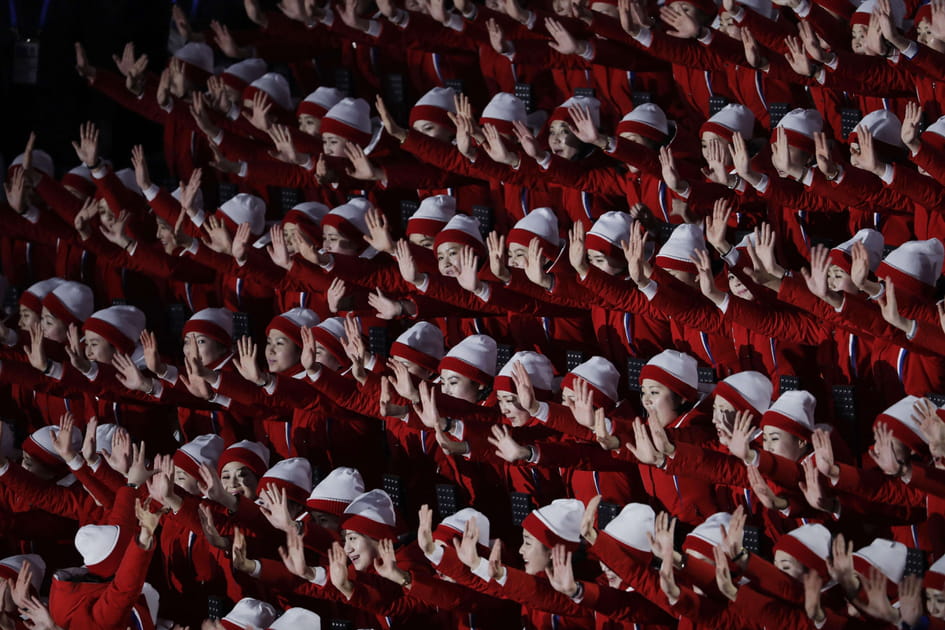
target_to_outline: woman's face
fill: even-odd
[[[923,19],[918,24],[916,28],[917,34],[917,39],[919,43],[929,47],[939,52],[945,51],[945,41],[936,38],[932,35],[931,28],[931,24],[927,19]]]
[[[311,136],[319,136],[321,119],[307,114],[303,114],[298,117],[299,129],[301,132]]]
[[[190,333],[185,336],[183,350],[185,357],[198,358],[204,366],[210,366],[224,356],[227,349],[219,342],[207,336],[196,333]]]
[[[309,510],[310,517],[315,524],[325,529],[338,532],[340,521],[340,517],[337,515],[317,510],[313,510]]]
[[[22,453],[21,465],[23,469],[31,473],[40,479],[49,480],[53,479],[54,475],[53,471],[43,464],[43,463],[32,457],[29,453],[24,450]]]
[[[174,473],[174,481],[175,485],[191,495],[198,495],[200,494],[197,480],[191,475],[179,467],[175,466]]]
[[[523,269],[526,267],[528,251],[527,247],[517,243],[511,243],[508,247],[508,265],[512,268]]]
[[[450,142],[455,134],[451,128],[436,122],[425,120],[416,120],[413,125],[413,129],[427,136],[443,142]]]
[[[597,250],[589,249],[587,255],[589,264],[612,276],[620,275],[626,271],[626,261],[621,258],[617,258],[609,256]]]
[[[599,565],[603,573],[607,580],[608,584],[611,588],[619,588],[622,581],[620,577],[612,570],[608,567],[602,562],[599,562]]]
[[[460,271],[459,262],[459,257],[462,247],[459,243],[446,242],[442,244],[436,249],[438,269],[441,275],[448,277],[457,277]]]
[[[435,236],[417,233],[408,234],[408,241],[413,244],[428,249],[432,249],[435,241]]]
[[[715,396],[713,403],[713,425],[715,426],[720,443],[724,445],[728,443],[733,426],[736,413],[735,407],[725,399],[719,396]]]
[[[750,290],[745,285],[734,273],[728,273],[729,288],[731,293],[740,298],[749,301],[753,300],[754,296]]]
[[[843,293],[855,294],[859,291],[852,282],[850,274],[837,265],[830,265],[827,272],[827,285],[830,290]]]
[[[927,609],[930,617],[937,619],[945,619],[945,591],[927,588],[925,590]]]
[[[857,24],[852,26],[851,33],[851,48],[855,54],[871,54],[866,48],[865,43],[868,27],[862,24]]]
[[[530,575],[542,574],[550,565],[551,561],[551,551],[546,547],[536,538],[526,530],[523,530],[523,542],[519,550],[519,552],[523,560],[526,573]]]
[[[172,255],[177,246],[177,240],[172,226],[162,219],[156,217],[156,236],[166,254]]]
[[[105,199],[99,199],[97,204],[98,208],[98,217],[101,225],[107,229],[111,229],[116,221],[116,217],[112,212]]]
[[[358,244],[339,232],[334,226],[328,225],[324,225],[322,229],[323,245],[324,250],[330,253],[355,256],[360,252]]]
[[[265,354],[269,371],[275,373],[281,373],[291,368],[299,363],[301,354],[301,348],[295,344],[292,340],[283,333],[277,330],[270,330],[267,335]]]
[[[532,417],[527,411],[523,409],[519,403],[517,395],[503,391],[498,391],[496,396],[500,412],[509,420],[512,425],[518,427],[526,425]]]
[[[783,457],[792,461],[799,461],[806,451],[807,442],[800,439],[783,430],[770,426],[766,426],[762,428],[763,444],[763,449],[767,452]]]
[[[316,342],[315,347],[315,358],[317,363],[333,371],[340,371],[342,363],[331,352],[320,343]]]
[[[56,317],[45,307],[43,307],[41,317],[42,332],[44,337],[53,341],[61,343],[66,342],[67,328],[63,321]]]
[[[85,355],[88,360],[106,364],[110,364],[115,353],[115,348],[106,340],[97,333],[90,331],[86,331],[84,335],[84,343]]]
[[[481,385],[468,377],[451,370],[444,369],[440,373],[440,389],[443,394],[464,400],[468,402],[477,402],[481,389]]]
[[[653,379],[643,379],[641,383],[641,401],[649,416],[657,418],[664,426],[678,417],[679,399],[669,388]]]
[[[328,133],[322,134],[323,148],[323,153],[329,157],[345,157],[344,151],[345,139],[334,134]]]
[[[571,132],[570,128],[565,121],[556,120],[550,124],[548,138],[549,149],[557,156],[570,160],[576,157],[581,147],[581,141]]]
[[[350,530],[345,530],[344,535],[344,551],[354,566],[356,570],[363,571],[372,566],[374,559],[378,556],[377,549],[377,542],[371,538]]]
[[[224,490],[231,495],[236,496],[242,496],[251,500],[255,500],[257,487],[259,482],[258,477],[246,466],[240,462],[234,461],[227,463],[221,471],[220,476]]]
[[[31,327],[34,323],[41,323],[41,316],[35,311],[21,304],[18,308],[18,329],[22,331],[29,331]]]
[[[741,40],[741,29],[735,22],[731,14],[724,10],[719,13],[719,30],[725,33],[736,40]]]
[[[717,134],[712,132],[706,131],[701,135],[701,148],[703,157],[708,163],[709,159],[709,155],[708,151],[713,141],[718,141],[724,145],[723,155],[725,164],[731,167],[731,157],[729,152],[730,142]]]
[[[775,551],[774,558],[774,563],[777,568],[791,577],[799,581],[802,579],[806,569],[797,559],[780,549]]]

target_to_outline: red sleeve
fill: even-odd
[[[750,9],[743,8],[741,20],[737,23],[743,28],[747,28],[758,42],[767,49],[780,54],[787,52],[787,47],[784,39],[789,36],[797,36],[798,32],[795,26],[787,20],[780,13],[775,16],[782,19],[772,20]]]
[[[836,69],[826,71],[823,85],[828,88],[845,89],[855,89],[859,95],[889,96],[895,94],[914,94],[916,78],[914,74],[903,68],[895,66],[882,57],[873,57],[837,50],[838,61]]]
[[[906,68],[910,68],[918,70],[928,77],[937,81],[945,80],[945,54],[935,50],[923,44],[917,42],[919,49],[915,56],[910,59],[901,54],[900,58],[901,62]]]
[[[763,450],[757,450],[758,460],[757,465],[758,469],[766,479],[772,481],[785,488],[795,488],[805,477],[801,465],[797,462],[775,455]]]
[[[104,94],[126,109],[134,112],[154,122],[161,124],[166,121],[168,113],[158,105],[155,97],[156,91],[152,85],[147,85],[142,95],[138,97],[128,91],[121,75],[97,67],[95,77],[91,83],[92,87]]]
[[[139,599],[157,543],[156,538],[147,551],[138,545],[136,540],[129,544],[113,580],[92,607],[92,616],[101,628],[124,627],[130,616],[131,609]]]
[[[945,153],[935,148],[925,141],[920,140],[920,150],[915,154],[911,156],[911,160],[918,166],[925,170],[940,183],[945,183]]]
[[[804,20],[809,23],[816,32],[835,50],[850,50],[850,26],[833,16],[817,2],[811,2],[810,12]],[[786,51],[786,45],[782,44],[782,53]]]
[[[848,464],[836,463],[840,470],[840,475],[834,489],[868,499],[872,502],[909,507],[926,507],[926,494],[920,490],[905,484],[898,479],[890,478],[877,469],[860,469]]]
[[[750,486],[744,462],[734,456],[683,442],[677,442],[676,451],[672,458],[667,458],[665,470],[668,474],[698,477],[711,480],[719,484],[745,488]]]
[[[97,502],[103,506],[109,507],[113,505],[115,498],[115,492],[113,488],[101,478],[95,475],[91,467],[84,463],[80,469],[71,471]],[[100,459],[98,469],[105,468],[115,473],[107,463]],[[123,477],[121,478],[122,486],[125,481]]]
[[[265,185],[295,188],[306,188],[318,185],[314,177],[314,171],[310,171],[302,167],[274,160],[247,159],[247,169],[243,179],[257,185]]]
[[[945,187],[931,177],[923,175],[910,168],[893,165],[893,181],[888,186],[891,190],[895,191],[919,205],[932,209],[940,209],[945,207]]]
[[[581,606],[592,609],[611,620],[639,624],[671,625],[675,620],[664,609],[637,592],[620,590],[593,582],[582,582],[584,593]]]
[[[84,204],[59,182],[43,173],[37,186],[36,190],[50,208],[64,221],[71,225]]]
[[[646,298],[637,288],[633,282],[608,275],[604,272],[594,267],[590,267],[586,276],[580,280],[581,284],[598,297],[599,303],[609,307],[640,314],[652,314],[649,302]]]
[[[543,174],[540,168],[535,171],[543,177],[548,178],[563,186],[600,194],[622,196],[627,195],[623,183],[624,175],[615,167],[600,167],[587,169],[579,162],[570,161],[553,154],[550,162]]]
[[[15,492],[19,499],[33,507],[51,514],[74,520],[80,520],[83,513],[80,496],[68,489],[50,482],[46,482],[27,472],[18,465],[11,462],[5,474],[0,478],[9,488]]]
[[[575,603],[567,596],[555,590],[547,580],[537,576],[527,574],[523,571],[506,566],[507,578],[505,584],[496,590],[505,598],[520,602],[528,608],[545,611],[554,614],[580,618],[589,618],[591,614],[589,610]]]
[[[686,295],[681,292],[672,279],[665,279],[661,278],[656,293],[650,302],[652,307],[661,312],[668,317],[700,331],[731,338],[731,328],[724,323],[722,314],[714,305],[702,296]]]

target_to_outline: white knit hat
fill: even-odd
[[[54,443],[60,429],[56,426],[44,426],[32,433],[22,444],[22,450],[47,467],[57,472],[66,472],[63,460],[56,449]],[[82,432],[76,427],[72,428],[70,444],[73,451],[81,450],[83,439]]]
[[[805,567],[816,571],[825,581],[829,579],[827,561],[830,551],[832,536],[830,531],[821,524],[806,524],[791,531],[779,538],[773,551],[781,550],[793,557]]]
[[[206,308],[194,314],[186,323],[181,334],[185,337],[189,334],[193,333],[207,336],[228,347],[233,343],[233,313],[227,309],[221,308]]]
[[[729,512],[719,512],[710,516],[687,535],[683,544],[683,551],[691,550],[699,553],[711,561],[714,556],[714,548],[723,542],[720,527],[728,529],[732,516]]]
[[[110,454],[112,450],[112,443],[114,436],[120,426],[114,423],[104,423],[96,425],[96,452]]]
[[[760,416],[770,407],[773,387],[769,378],[756,371],[744,371],[732,375],[717,384],[714,390],[714,395],[723,398],[739,411],[748,411]]]
[[[290,111],[292,108],[292,102],[290,90],[288,82],[285,77],[278,73],[272,72],[268,72],[252,82],[244,95],[244,98],[251,98],[256,91],[265,93],[273,103],[284,110]]]
[[[877,0],[864,0],[856,9],[851,19],[851,26],[857,24],[868,25],[871,16],[877,5]],[[902,28],[905,19],[906,9],[903,0],[890,0],[890,11],[893,22],[897,28]]]
[[[143,195],[142,189],[138,186],[134,171],[130,168],[118,169],[114,174],[126,189],[138,195]]]
[[[266,203],[259,197],[245,193],[239,193],[232,198],[222,204],[219,209],[225,221],[233,231],[244,223],[249,223],[251,233],[256,236],[261,235],[265,229]]]
[[[257,478],[262,478],[269,466],[270,452],[268,448],[261,443],[248,440],[240,440],[227,447],[220,456],[216,465],[217,472],[221,474],[225,466],[232,462],[237,462],[250,469]]]
[[[370,201],[362,197],[356,197],[343,204],[336,207],[322,218],[321,226],[332,226],[348,239],[356,241],[361,241],[365,235],[369,234],[366,217],[367,213],[374,207]]]
[[[897,290],[901,289],[916,295],[930,295],[941,273],[945,249],[939,239],[934,238],[922,241],[908,241],[888,254],[876,269],[876,275],[880,278],[891,277]]]
[[[366,147],[371,141],[373,130],[369,105],[366,100],[347,97],[337,102],[323,117],[321,123],[321,134],[331,134],[341,137],[362,147]]]
[[[762,16],[771,19],[775,19],[777,12],[772,3],[771,0],[738,0],[738,4],[750,9]]]
[[[198,188],[192,204],[194,210],[204,210],[204,199],[202,190]],[[182,195],[182,188],[178,185],[171,193],[172,197],[179,202]]]
[[[750,109],[743,105],[732,103],[725,106],[705,122],[700,129],[700,136],[707,131],[713,133],[730,142],[734,134],[739,134],[743,139],[748,140],[752,138],[755,122],[755,118]]]
[[[291,224],[296,226],[300,230],[311,240],[315,241],[321,238],[321,221],[330,211],[329,207],[319,202],[310,201],[297,204],[286,213],[281,222],[283,226]],[[271,237],[267,229],[252,245],[256,248],[261,248],[271,244]]]
[[[45,151],[34,149],[32,152],[32,168],[37,170],[45,174],[50,177],[54,177],[54,163],[52,157]],[[22,164],[26,155],[22,152],[12,161],[8,169]]]
[[[859,122],[857,126],[865,128],[873,138],[893,148],[903,149],[904,145],[901,139],[901,122],[895,114],[882,108],[866,114]],[[851,143],[857,141],[856,130],[850,136]]]
[[[139,338],[146,325],[145,316],[143,312],[135,306],[127,305],[116,305],[97,311],[85,320],[83,327],[86,332],[92,332],[101,336],[119,352],[126,354],[131,354],[139,343]]]
[[[213,51],[207,44],[196,42],[191,42],[186,44],[174,53],[174,57],[183,61],[208,74],[213,74]]]
[[[785,391],[770,407],[763,415],[760,422],[760,427],[771,426],[784,431],[802,440],[809,441],[814,430],[814,413],[816,405],[816,400],[812,394],[803,390]]]
[[[493,124],[500,133],[511,135],[513,131],[513,121],[527,123],[527,113],[525,103],[511,93],[501,92],[495,95],[486,106],[479,121],[481,125]]]
[[[619,243],[629,241],[631,230],[636,222],[629,214],[619,211],[610,211],[603,214],[596,220],[591,228],[587,233],[585,243],[588,250],[598,251],[610,257],[622,259],[624,254]]]
[[[307,115],[321,119],[333,107],[344,98],[344,93],[335,88],[327,87],[319,87],[307,96],[298,106],[297,111],[297,115]]]
[[[277,619],[270,624],[267,630],[321,630],[321,620],[319,615],[306,609],[297,607],[293,607],[288,609]]]
[[[16,580],[20,570],[24,564],[29,564],[32,570],[30,585],[37,594],[40,591],[46,571],[46,564],[42,557],[36,554],[24,554],[20,555],[15,555],[0,559],[0,579]]]
[[[548,120],[549,124],[557,120],[563,121],[571,125],[571,119],[568,109],[571,107],[582,107],[587,109],[595,128],[600,129],[600,110],[601,104],[599,100],[591,96],[573,96],[555,108]]]
[[[56,288],[67,281],[61,278],[54,277],[35,283],[22,293],[19,299],[20,304],[39,314],[42,309],[42,302],[45,297]]]
[[[312,201],[307,201],[295,205],[285,215],[288,220],[290,213],[296,212],[304,215],[315,224],[320,224],[325,215],[330,212],[330,208],[323,203]]]
[[[815,149],[813,137],[815,133],[822,131],[823,127],[823,119],[820,113],[815,109],[796,108],[784,115],[775,128],[784,128],[788,144],[813,154]],[[773,143],[777,132],[773,129],[771,138]]]
[[[871,566],[877,568],[892,583],[899,584],[905,572],[908,548],[902,543],[876,537],[873,542],[853,553],[853,561],[855,570],[862,575],[867,576]]]
[[[455,100],[456,92],[452,88],[434,87],[421,97],[411,109],[409,117],[409,124],[412,128],[416,122],[423,120],[432,122],[449,127],[454,126],[447,113],[455,113]]]
[[[641,384],[644,379],[654,380],[665,386],[685,400],[692,401],[698,397],[698,365],[696,359],[689,355],[675,350],[664,350],[649,360],[643,367],[640,372],[639,380]]]
[[[636,107],[622,118],[618,124],[616,131],[618,135],[625,133],[633,133],[653,141],[662,143],[669,139],[671,132],[671,126],[664,111],[657,105],[653,103],[646,103]]]
[[[276,489],[284,489],[288,499],[296,503],[305,504],[312,489],[312,468],[308,459],[300,457],[293,457],[278,462],[267,471],[260,480],[258,492],[261,492],[264,488],[272,486]]]
[[[618,387],[620,377],[619,373],[610,361],[600,356],[594,356],[575,367],[561,381],[561,390],[568,388],[574,390],[574,382],[576,378],[581,378],[587,382],[593,393],[595,406],[608,407],[613,405],[619,400]]]
[[[418,322],[412,326],[399,336],[391,346],[390,353],[391,357],[399,357],[417,364],[430,372],[436,372],[439,363],[445,355],[444,340],[442,332],[438,327],[428,322]]]
[[[74,539],[74,545],[83,559],[83,565],[98,575],[111,575],[116,567],[116,561],[124,551],[121,544],[122,533],[120,528],[115,525],[84,525],[78,529]]]
[[[522,521],[522,528],[539,540],[544,546],[550,549],[559,544],[563,544],[570,551],[576,550],[580,545],[580,527],[584,511],[584,504],[576,499],[556,499],[550,504],[533,511]]]
[[[829,255],[832,263],[850,274],[852,267],[852,248],[858,242],[862,242],[868,253],[870,270],[875,270],[882,259],[884,244],[884,238],[882,234],[874,229],[866,228],[860,230],[850,239],[832,248]]]
[[[42,301],[42,306],[48,310],[51,314],[67,325],[71,323],[78,325],[82,324],[92,313],[94,309],[94,297],[91,289],[84,284],[72,281],[63,281],[46,295]]]
[[[706,250],[705,239],[701,225],[691,224],[682,224],[675,228],[666,242],[659,250],[655,260],[655,264],[663,268],[692,273],[696,273],[696,268],[692,258],[695,250]]]
[[[241,92],[252,83],[264,75],[268,66],[264,59],[256,58],[248,58],[232,64],[227,67],[220,76],[225,84]]]
[[[324,348],[343,366],[347,366],[350,361],[345,352],[342,344],[342,340],[348,340],[344,326],[344,318],[338,317],[333,317],[323,321],[313,328],[312,331],[315,341]]]
[[[913,451],[924,454],[928,452],[927,438],[913,418],[915,404],[922,399],[915,396],[908,395],[885,410],[875,418],[874,427],[879,424],[885,424],[891,431],[893,436]]]
[[[425,198],[421,201],[417,210],[408,220],[406,228],[407,235],[417,233],[429,236],[436,236],[456,214],[456,201],[454,197],[447,195],[433,195]]]
[[[312,491],[306,502],[307,508],[340,516],[351,502],[365,491],[364,481],[359,471],[349,467],[339,467],[332,470]]]
[[[485,335],[472,335],[467,337],[450,349],[439,364],[439,371],[448,370],[461,374],[481,384],[488,385],[492,384],[496,371],[497,345],[494,339]]]
[[[311,328],[320,324],[320,319],[316,313],[306,308],[296,307],[273,318],[266,330],[267,336],[270,331],[275,330],[281,332],[294,342],[297,346],[303,347],[301,328]]]
[[[397,537],[397,518],[393,503],[389,495],[383,490],[375,489],[357,496],[345,509],[340,526],[342,530],[354,531],[373,539],[378,540]]]
[[[211,434],[204,434],[179,447],[173,457],[173,464],[196,479],[200,479],[199,466],[204,465],[212,469],[216,469],[217,463],[224,449],[223,439],[219,435]]]
[[[249,597],[240,600],[233,608],[221,621],[222,625],[228,630],[257,630],[269,626],[276,617],[276,610],[268,603]]]
[[[550,397],[553,388],[554,368],[550,361],[546,356],[533,351],[521,351],[514,354],[501,369],[494,382],[494,390],[513,393],[517,391],[512,379],[512,374],[516,363],[520,363],[528,374],[531,379],[536,395],[539,399],[546,400]]]
[[[640,503],[629,503],[623,507],[619,514],[604,527],[604,531],[619,542],[634,550],[649,552],[651,547],[647,534],[653,534],[655,522],[655,512],[651,506]]]
[[[434,252],[436,252],[443,243],[457,243],[473,248],[480,257],[486,253],[486,247],[480,231],[480,224],[476,218],[461,214],[456,214],[436,236],[434,242]]]
[[[485,515],[473,508],[466,507],[444,518],[434,531],[433,537],[448,544],[452,538],[463,535],[467,522],[472,519],[478,527],[479,534],[478,543],[481,547],[490,548],[490,521]]]
[[[925,589],[939,590],[940,591],[945,590],[945,554],[934,562],[929,568],[925,575],[924,582]]]
[[[538,238],[542,254],[549,260],[554,260],[559,252],[561,240],[559,234],[558,222],[557,217],[552,209],[547,207],[541,207],[531,211],[524,217],[517,221],[509,233],[507,239],[509,245],[518,244],[528,249],[531,239]]]

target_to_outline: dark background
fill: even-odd
[[[119,168],[129,166],[131,146],[142,142],[148,154],[161,155],[161,132],[160,127],[119,107],[90,87],[75,71],[74,41],[83,42],[91,65],[113,69],[112,54],[120,55],[126,42],[134,41],[137,53],[149,54],[148,72],[159,73],[166,64],[172,2],[165,0],[0,0],[0,151],[7,166],[22,151],[30,131],[37,132],[37,147],[53,156],[58,176],[79,164],[70,142],[78,138],[79,125],[88,119],[96,122],[101,128],[101,153]],[[182,0],[179,5],[191,19],[193,30],[200,31],[208,28],[211,16],[235,29],[248,27],[242,0]],[[40,42],[39,76],[37,85],[12,84],[14,45],[18,38],[34,38]],[[39,18],[44,2],[49,2],[45,27],[39,29]],[[160,176],[159,163],[149,159],[156,176]],[[16,29],[11,14],[12,6],[16,15]]]

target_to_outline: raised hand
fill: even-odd
[[[546,28],[553,39],[548,44],[550,48],[563,55],[571,55],[578,54],[584,51],[586,43],[575,39],[572,34],[565,29],[559,21],[546,17],[545,22]]]
[[[847,543],[844,538],[843,534],[837,534],[831,544],[831,552],[827,560],[828,570],[831,577],[840,584],[844,591],[850,599],[855,598],[860,587],[859,580],[855,572],[853,558],[853,542]]]
[[[408,573],[398,567],[393,541],[389,539],[378,540],[378,555],[372,563],[377,574],[397,584],[403,584]]]
[[[569,127],[574,135],[580,140],[585,143],[599,146],[602,140],[602,137],[594,123],[593,119],[588,108],[582,105],[575,105],[568,108],[568,112],[571,119],[571,123]]]
[[[96,75],[96,69],[90,65],[84,48],[82,44],[76,41],[74,45],[76,61],[75,68],[78,74],[90,82],[95,80]]]
[[[702,28],[695,19],[685,12],[678,6],[671,5],[664,5],[660,10],[660,18],[669,28],[666,33],[672,36],[684,39],[694,39],[700,36]]]
[[[598,509],[603,497],[598,494],[591,498],[586,505],[582,518],[580,528],[580,532],[583,539],[587,541],[590,545],[594,545],[597,539],[598,533],[595,527]]]
[[[719,198],[714,204],[712,213],[706,216],[705,223],[705,233],[707,242],[718,252],[723,255],[727,254],[732,247],[726,238],[728,223],[732,211],[730,203],[725,198]]]
[[[516,362],[513,366],[512,375],[512,379],[515,386],[519,404],[526,411],[533,415],[539,411],[539,403],[536,396],[531,378],[524,366],[520,362]]]
[[[862,169],[871,172],[878,177],[883,175],[887,165],[880,160],[874,145],[874,140],[872,134],[862,125],[857,127],[857,136],[859,143],[859,152],[857,166]]]
[[[839,308],[844,300],[837,292],[830,290],[827,284],[827,272],[830,265],[829,251],[824,245],[817,245],[812,249],[810,270],[802,269],[802,274],[811,293],[820,298],[835,308]]]
[[[231,548],[231,543],[228,539],[221,535],[214,521],[213,514],[208,505],[200,504],[198,507],[198,516],[204,536],[212,547],[223,550],[227,550]]]
[[[838,479],[840,472],[835,462],[832,445],[829,433],[823,429],[816,429],[812,435],[812,443],[814,451],[814,458],[818,472],[832,481]]]
[[[132,444],[131,449],[131,455],[129,459],[129,465],[127,469],[126,477],[128,484],[137,487],[145,484],[153,472],[147,469],[146,454],[146,445],[143,441],[139,444]]]
[[[26,187],[26,169],[15,169],[10,179],[10,184],[4,183],[4,189],[6,196],[8,205],[18,214],[25,214],[28,208],[28,203]],[[93,204],[93,200],[88,200],[86,203]]]
[[[724,525],[720,525],[720,532],[722,536],[722,541],[721,545],[727,557],[731,559],[735,559],[742,555],[744,550],[743,546],[744,530],[746,519],[744,507],[740,504],[733,513],[727,529]]]
[[[606,420],[603,408],[599,408],[594,411],[593,417],[594,421],[593,428],[595,438],[601,447],[606,450],[614,450],[618,449],[620,445],[619,440],[607,427]]]
[[[668,188],[678,193],[684,193],[688,188],[688,183],[680,177],[675,164],[675,159],[671,150],[668,147],[664,146],[659,149],[658,155],[661,168],[661,175]]]
[[[59,429],[56,433],[53,441],[53,445],[56,451],[65,462],[70,462],[77,454],[72,444],[72,433],[75,426],[75,417],[71,412],[67,412],[60,417],[60,424]]]
[[[92,416],[89,420],[87,424],[82,446],[81,454],[83,458],[89,465],[93,465],[98,458],[97,439],[97,435],[98,421],[97,416]]]
[[[836,178],[839,174],[839,167],[833,158],[826,133],[820,132],[814,132],[815,154],[818,168],[827,179],[832,180]]]
[[[486,241],[490,270],[495,277],[504,282],[508,282],[512,277],[506,263],[507,259],[506,244],[505,236],[501,235],[497,231],[492,231],[487,236]]]
[[[501,425],[494,425],[491,427],[492,435],[486,439],[495,449],[495,455],[510,463],[514,463],[526,459],[531,455],[529,449],[520,445],[511,435],[508,427]]]
[[[520,159],[517,155],[509,151],[503,138],[494,125],[486,124],[483,128],[483,132],[485,141],[482,145],[488,156],[495,162],[513,166],[517,165]]]
[[[547,151],[543,151],[533,133],[522,121],[517,120],[513,122],[513,132],[519,144],[527,155],[532,159],[539,160],[548,155]]]
[[[72,144],[77,156],[87,167],[92,168],[96,167],[99,159],[98,154],[99,130],[93,122],[86,122],[80,126],[80,139],[77,144],[74,140]]]
[[[407,130],[397,124],[387,108],[382,98],[378,95],[375,101],[375,107],[382,124],[387,134],[399,140],[402,144],[407,136]]]
[[[402,239],[396,243],[395,252],[399,270],[405,282],[416,286],[420,284],[422,280],[422,274],[418,272],[415,261],[406,241]]]
[[[277,488],[273,486],[269,486],[262,491],[259,497],[261,501],[261,512],[274,528],[287,533],[298,531],[297,523],[292,516],[289,510],[287,496],[285,488]]]
[[[31,366],[38,370],[43,371],[47,370],[47,357],[43,345],[43,337],[41,324],[37,321],[32,323],[29,330],[30,336],[30,342],[26,349],[28,358]]]
[[[915,403],[912,419],[919,428],[929,445],[932,455],[937,458],[945,457],[945,421],[938,415],[936,406],[928,399],[924,398]]]
[[[256,563],[248,558],[247,551],[247,545],[245,536],[238,527],[234,528],[232,545],[231,550],[231,560],[234,569],[244,573],[252,573],[255,569]]]
[[[479,565],[482,559],[479,555],[478,547],[479,535],[479,528],[475,518],[471,518],[466,521],[462,538],[460,542],[454,538],[452,541],[454,548],[460,561],[470,569],[475,570]]]
[[[768,509],[783,509],[786,505],[786,501],[777,496],[767,483],[757,468],[749,465],[746,469],[751,489],[762,505]]]
[[[419,522],[417,538],[417,543],[419,547],[424,553],[428,555],[433,553],[435,549],[435,545],[433,537],[433,527],[432,523],[433,517],[433,512],[427,504],[423,504],[419,512]]]
[[[918,103],[911,101],[907,103],[901,127],[901,138],[906,147],[914,154],[918,152],[921,148],[919,126],[921,122],[923,113]]]
[[[326,293],[326,301],[330,312],[334,313],[338,313],[340,309],[340,304],[346,294],[346,284],[342,279],[337,277],[332,280]]]
[[[268,133],[276,150],[270,152],[271,156],[282,161],[290,164],[301,165],[305,164],[310,158],[307,154],[303,155],[299,154],[294,144],[292,135],[288,127],[284,125],[276,124],[271,124],[268,129]]]
[[[693,261],[696,267],[698,280],[700,289],[704,296],[717,305],[721,305],[727,295],[716,286],[714,277],[712,274],[710,257],[706,250],[698,249],[693,251]]]
[[[202,226],[208,237],[201,240],[205,245],[217,253],[231,254],[232,248],[232,238],[227,227],[223,221],[212,214],[206,220]]]
[[[752,414],[747,411],[739,411],[735,417],[730,437],[726,446],[731,454],[749,465],[754,460],[755,454],[750,447],[750,444],[755,431]]]
[[[494,18],[489,18],[486,22],[486,26],[490,44],[494,51],[501,55],[508,53],[511,49],[510,43],[505,39],[503,30]]]
[[[918,622],[922,615],[924,610],[923,605],[922,579],[918,576],[914,575],[908,575],[903,577],[898,586],[899,613],[901,617],[901,622],[908,627],[914,627]]]
[[[566,550],[564,544],[558,544],[553,547],[551,555],[552,565],[545,570],[552,587],[557,591],[569,597],[573,597],[578,592],[578,586],[575,580],[572,565],[572,553]]]
[[[459,271],[456,277],[457,283],[464,289],[475,294],[482,289],[482,283],[478,277],[478,257],[473,249],[468,246],[464,246],[461,250],[458,257],[458,265]]]
[[[838,506],[837,502],[833,497],[828,495],[822,483],[815,463],[809,458],[805,458],[802,462],[802,466],[805,476],[805,481],[799,482],[799,487],[808,503],[812,508],[829,513],[836,513]]]
[[[901,460],[897,458],[894,446],[894,439],[892,431],[886,423],[879,423],[874,428],[874,445],[869,451],[870,456],[884,474],[897,477],[901,477],[912,468],[907,458]]]
[[[303,542],[300,534],[293,528],[286,532],[287,541],[285,546],[280,546],[278,550],[281,559],[290,573],[306,580],[314,579],[315,573],[313,569],[309,567],[305,559]]]
[[[627,443],[626,446],[640,463],[651,465],[661,465],[665,458],[658,452],[653,444],[646,427],[640,418],[635,418],[633,422],[634,444]]]
[[[821,623],[825,618],[825,614],[821,606],[821,590],[823,586],[823,579],[817,571],[813,570],[809,570],[803,575],[804,593],[804,604],[805,612],[809,618],[817,623]]]

